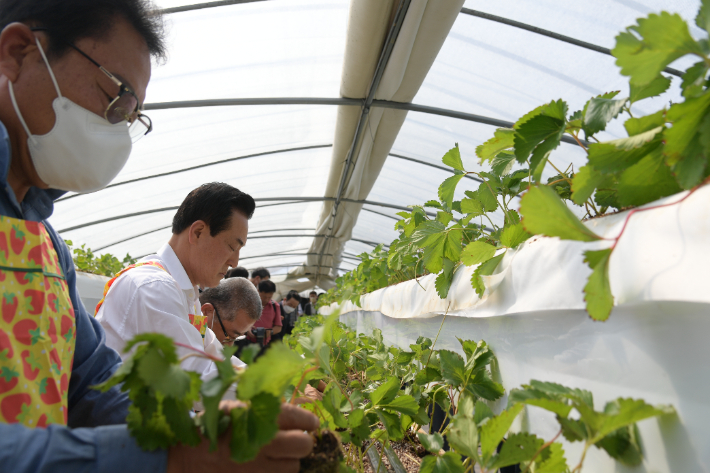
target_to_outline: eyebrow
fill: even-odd
[[[243,247],[244,247],[246,243],[239,238],[236,238],[236,241]]]

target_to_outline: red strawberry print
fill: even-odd
[[[25,377],[30,381],[32,381],[36,379],[38,375],[41,368],[41,365],[39,361],[35,356],[34,353],[30,353],[28,350],[24,350],[21,354],[21,357],[23,365],[23,372]]]
[[[54,293],[48,293],[47,296],[47,303],[50,309],[55,313],[57,313],[59,306],[59,300],[56,294]]]
[[[46,414],[42,414],[39,419],[37,425],[38,428],[46,428],[48,424],[48,419]]]
[[[67,373],[63,373],[61,377],[60,382],[60,387],[62,395],[67,392],[69,384],[69,379]]]
[[[31,248],[28,254],[28,260],[33,263],[37,266],[41,266],[42,264],[42,251],[41,245],[34,246],[36,247]]]
[[[23,319],[16,323],[13,329],[13,333],[17,342],[30,346],[37,342],[39,338],[39,329],[35,321],[31,319]]]
[[[23,232],[15,225],[13,225],[10,235],[10,245],[14,253],[17,255],[21,254],[25,244],[25,236]]]
[[[7,240],[7,236],[5,232],[0,232],[0,259],[3,263],[7,261],[7,259],[9,256],[9,250]]]
[[[50,377],[42,379],[39,383],[39,391],[40,397],[43,402],[48,405],[54,404],[61,401],[61,396],[55,379]]]
[[[65,338],[68,342],[72,335],[72,330],[74,326],[74,320],[69,317],[70,316],[63,315],[61,321],[61,336]]]
[[[20,285],[25,285],[30,282],[31,282],[38,277],[42,277],[39,273],[31,272],[13,271],[13,275],[14,274],[17,281]]]
[[[39,235],[40,233],[40,227],[38,222],[26,221],[25,224],[26,230],[30,233],[34,235]]]
[[[19,374],[11,368],[7,367],[3,367],[0,371],[0,394],[7,392],[13,389],[18,383]]]
[[[17,311],[18,303],[17,296],[13,293],[9,293],[4,293],[2,298],[1,309],[3,319],[7,324],[11,323],[14,318]]]
[[[17,423],[22,416],[23,412],[27,410],[22,407],[31,405],[31,398],[29,394],[25,393],[18,393],[16,394],[10,395],[4,398],[0,402],[0,411],[7,423]]]
[[[6,278],[6,272],[4,270],[0,270],[0,282],[4,282]]]
[[[56,324],[54,318],[50,318],[50,323],[48,331],[48,335],[53,344],[56,344],[58,340],[57,333]]]
[[[14,353],[13,347],[10,341],[10,339],[7,333],[0,328],[0,361],[6,361],[12,358]]]
[[[30,315],[36,315],[41,314],[44,308],[45,298],[45,292],[33,289],[27,289],[24,293],[25,298],[26,302],[26,307]]]
[[[61,371],[62,364],[56,348],[50,352],[50,369],[57,375],[59,375]]]

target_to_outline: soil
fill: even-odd
[[[339,464],[343,456],[340,438],[334,433],[328,430],[324,430],[314,436],[315,442],[313,452],[308,456],[300,460],[300,468],[299,473],[337,473],[339,469]]]
[[[422,447],[416,435],[411,432],[406,432],[404,440],[390,442],[391,447],[408,473],[418,473],[419,471],[422,457],[427,454],[426,450]],[[391,473],[395,472],[386,455],[382,455],[382,447],[379,442],[371,448],[376,449],[378,458],[382,456],[382,465],[381,472]],[[363,461],[364,473],[374,473],[375,469],[368,459],[366,454]],[[346,453],[353,444],[344,445]],[[365,449],[370,445],[365,443],[364,447]]]

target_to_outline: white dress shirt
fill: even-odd
[[[204,339],[189,320],[189,314],[201,315],[201,307],[198,287],[193,285],[173,249],[166,243],[156,254],[147,256],[140,261],[157,261],[166,271],[151,265],[146,265],[134,268],[121,275],[113,284],[107,294],[105,300],[96,317],[106,332],[106,344],[117,351],[124,360],[127,354],[124,350],[126,343],[139,333],[156,332],[170,337],[175,341],[209,353],[214,356],[222,356],[222,346],[208,326]],[[209,380],[217,374],[216,366],[211,360],[199,357],[189,357],[181,363],[183,369],[200,373],[203,380]],[[179,357],[195,352],[186,348],[176,347]],[[245,366],[244,362],[232,356],[232,364],[237,367]]]

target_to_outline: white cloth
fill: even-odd
[[[198,287],[193,285],[173,249],[166,243],[156,254],[147,256],[140,261],[157,261],[166,271],[149,264],[131,269],[118,278],[111,287],[101,308],[96,317],[106,332],[106,344],[117,351],[123,359],[127,354],[124,350],[126,343],[139,334],[149,332],[157,332],[170,337],[176,342],[190,346],[214,356],[222,357],[222,346],[212,331],[207,327],[204,340],[189,320],[189,314],[201,315]],[[183,369],[200,373],[203,380],[208,380],[216,375],[216,367],[212,361],[199,357],[189,357],[181,363]],[[194,351],[177,346],[178,356],[183,356]],[[232,364],[237,367],[245,366],[244,362],[232,356]]]

